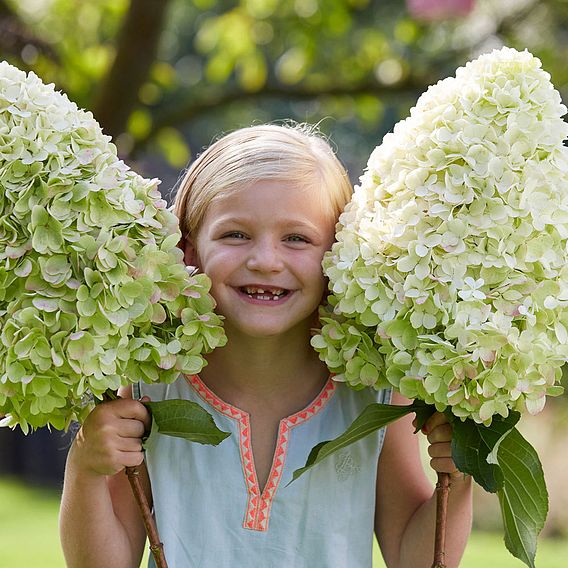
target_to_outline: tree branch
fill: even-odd
[[[188,123],[198,117],[236,102],[251,102],[269,99],[304,100],[310,100],[325,96],[348,96],[371,95],[388,98],[412,95],[418,95],[429,84],[428,80],[412,77],[407,80],[392,86],[386,86],[374,81],[356,84],[335,85],[327,88],[317,89],[309,88],[301,85],[290,87],[278,84],[268,85],[256,92],[248,92],[235,88],[231,91],[225,88],[203,91],[198,99],[185,97],[180,97],[182,103],[177,106],[169,105],[165,111],[156,114],[153,120],[152,127],[144,137],[136,141],[131,153],[132,157],[144,149],[153,137],[162,129],[166,127],[177,127],[181,124]]]
[[[93,107],[93,112],[106,134],[114,137],[124,132],[130,112],[137,102],[139,89],[147,79],[156,57],[159,42],[163,28],[169,0],[132,0],[116,44],[116,57],[106,77]]]

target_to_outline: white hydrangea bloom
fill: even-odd
[[[138,380],[171,382],[182,372],[198,373],[205,363],[201,355],[226,341],[219,317],[213,313],[214,303],[208,292],[210,283],[206,276],[190,274],[183,263],[177,219],[166,207],[157,189],[158,180],[143,179],[117,158],[116,149],[89,112],[82,111],[51,85],[46,85],[33,73],[27,74],[4,62],[0,63],[0,416],[7,413],[9,426],[19,424],[25,430],[49,424],[64,429],[72,419],[82,419],[90,409],[89,398]]]
[[[322,316],[323,329],[312,343],[339,379],[357,387],[373,383],[377,388],[392,385],[408,398],[420,398],[442,410],[450,406],[455,415],[489,425],[494,414],[507,415],[510,409],[535,413],[543,408],[546,395],[560,394],[560,368],[568,357],[568,148],[562,145],[568,134],[568,124],[561,119],[567,111],[539,60],[527,52],[504,48],[478,58],[423,93],[407,119],[397,124],[370,156],[367,168],[340,221],[336,244],[323,260],[331,291],[329,313]]]

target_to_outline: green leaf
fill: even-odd
[[[292,481],[294,481],[307,471],[327,457],[339,450],[361,439],[401,417],[415,411],[422,421],[428,412],[430,416],[436,409],[420,401],[416,401],[412,404],[404,406],[375,403],[368,405],[343,434],[330,441],[321,442],[312,448],[305,465],[293,473]]]
[[[453,420],[452,457],[457,468],[462,472],[472,475],[476,482],[483,487],[486,491],[494,493],[503,486],[503,475],[498,465],[488,457],[496,446],[511,430],[519,420],[520,414],[512,411],[506,419],[495,415],[490,426],[479,424],[470,419],[464,421],[458,420]]]
[[[415,433],[419,432],[427,421],[432,415],[436,411],[435,407],[424,402],[420,400],[414,400],[412,404],[413,409],[412,411],[416,413]]]
[[[198,404],[190,401],[182,400],[166,400],[155,402],[145,402],[145,406],[149,408],[158,430],[162,434],[182,438],[203,444],[217,445],[231,434],[223,431],[217,427],[211,415]]]
[[[523,437],[515,427],[501,441],[498,448],[497,459],[504,477],[503,486],[497,493],[499,498],[505,531],[505,544],[509,551],[528,566],[534,568],[537,542],[537,538],[544,525],[548,511],[548,496],[542,467],[536,451]]]

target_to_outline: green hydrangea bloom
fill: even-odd
[[[104,135],[91,113],[82,110],[36,76],[0,62],[0,346],[0,414],[8,415],[4,423],[21,426],[24,431],[46,425],[65,429],[72,419],[82,420],[91,409],[93,397],[100,398],[105,391],[140,380],[171,382],[181,373],[198,373],[205,363],[202,355],[227,341],[209,293],[210,282],[204,274],[192,274],[183,263],[177,218],[168,210],[157,188],[159,180],[142,178],[120,161],[109,137]]]
[[[457,70],[456,76],[439,82],[422,95],[406,120],[396,125],[372,154],[352,200],[341,217],[336,242],[323,263],[330,282],[330,313],[322,313],[322,331],[312,343],[339,379],[355,387],[371,384],[378,388],[391,385],[407,397],[421,399],[443,411],[449,406],[455,415],[489,425],[495,413],[506,417],[511,409],[536,413],[543,409],[546,396],[560,394],[560,369],[568,355],[568,148],[562,145],[568,134],[568,125],[561,118],[567,111],[539,60],[528,53],[505,48],[484,55]]]

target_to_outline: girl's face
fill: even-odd
[[[334,238],[335,219],[323,211],[316,198],[309,191],[288,182],[268,180],[257,182],[210,205],[194,242],[186,244],[186,259],[197,265],[212,281],[211,293],[217,302],[217,311],[225,317],[225,327],[229,333],[239,333],[252,337],[271,337],[295,331],[304,334],[313,324],[313,314],[320,303],[326,287],[321,265],[324,252],[330,248]]]

